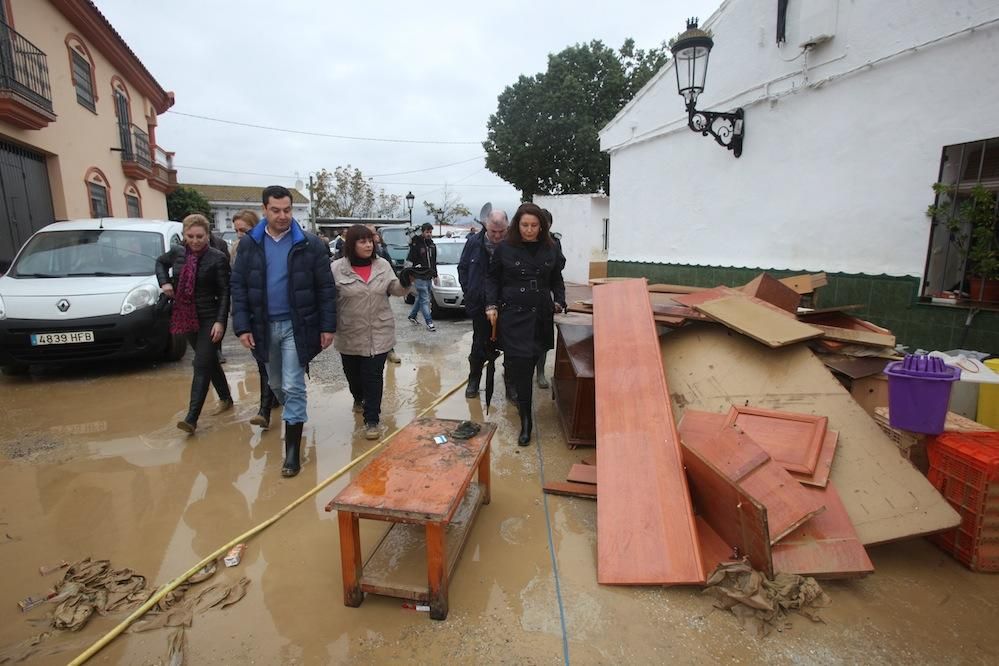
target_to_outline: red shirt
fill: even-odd
[[[353,270],[358,274],[366,284],[369,280],[371,275],[372,269],[372,265],[371,264],[367,265],[360,265],[352,266]]]

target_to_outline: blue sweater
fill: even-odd
[[[268,321],[283,321],[291,319],[288,282],[288,256],[293,244],[292,234],[288,232],[278,243],[265,233],[263,239],[267,268],[267,293]]]

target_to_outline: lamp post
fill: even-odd
[[[674,68],[676,73],[678,93],[684,98],[688,116],[688,126],[694,131],[713,136],[718,144],[732,151],[736,159],[741,155],[744,130],[744,113],[742,107],[728,113],[699,110],[696,107],[697,98],[703,91],[710,52],[713,46],[713,40],[710,34],[698,28],[698,18],[692,18],[687,20],[687,30],[678,37],[671,48],[674,58]]]
[[[408,214],[410,231],[412,230],[412,213],[415,197],[411,191],[405,197],[406,206]]]

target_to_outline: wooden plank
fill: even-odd
[[[581,459],[581,463],[584,465],[596,465],[596,454],[592,454],[594,455],[587,456]]]
[[[745,556],[754,568],[772,577],[773,570],[767,512],[765,507],[729,479],[694,449],[684,448],[684,463],[689,481],[690,491],[698,512],[725,543],[737,548],[740,556]],[[598,512],[603,499],[603,494],[598,505]]]
[[[812,324],[852,330],[855,331],[865,331],[889,336],[893,333],[888,329],[878,326],[873,323],[845,313],[836,311],[838,312],[819,313],[815,313],[802,317]]]
[[[687,449],[695,450],[742,489],[766,508],[770,540],[773,544],[812,517],[823,511],[824,507],[750,437],[737,428],[726,425],[726,415],[686,410],[679,427],[686,458]]]
[[[834,341],[875,346],[894,347],[896,341],[895,336],[860,330],[853,330],[811,323],[810,325],[818,329],[822,332],[824,338]]]
[[[594,287],[594,331],[597,440],[601,451],[597,467],[601,495],[597,508],[598,582],[605,584],[689,584],[702,582],[703,573],[691,501],[682,465],[680,447],[659,352],[659,340],[652,317],[650,301],[644,282],[628,281]]]
[[[732,404],[751,404],[773,409],[822,414],[829,418],[829,428],[840,433],[831,477],[862,543],[867,545],[922,535],[954,527],[961,519],[919,471],[899,455],[895,445],[806,346],[801,345],[772,350],[715,326],[693,323],[662,338],[663,365],[670,388],[670,396],[678,415],[687,409],[725,413]]]
[[[567,477],[567,481],[576,483],[593,484],[597,484],[597,470],[596,466],[579,464],[573,464]]]
[[[829,480],[831,473],[833,461],[838,443],[839,433],[832,430],[827,430],[816,464],[814,472],[808,475],[792,472],[790,472],[791,476],[797,480],[801,484],[820,487],[825,487]]]
[[[741,288],[742,291],[748,295],[773,304],[791,313],[796,313],[802,296],[789,287],[767,273],[763,273]]]
[[[695,308],[728,327],[771,347],[775,348],[822,336],[821,330],[788,317],[781,316],[753,301],[741,296],[732,296],[695,305]]]
[[[418,419],[407,426],[327,505],[326,510],[352,511],[364,514],[379,515],[394,519],[409,519],[433,522],[447,522],[457,508],[496,429],[496,424],[483,424],[480,432],[469,440],[451,439],[441,446],[432,439],[437,435],[450,433],[461,422],[456,420]]]
[[[793,276],[778,280],[788,286],[800,294],[805,294],[813,292],[816,289],[828,284],[826,273],[819,273],[817,274],[809,274]]]
[[[699,545],[702,555],[702,559],[704,567],[704,581],[708,578],[720,564],[740,559],[735,553],[735,549],[724,541],[702,516],[695,516]]]
[[[652,293],[690,294],[708,290],[706,287],[698,287],[686,285],[666,284],[650,284],[648,287],[648,291]]]
[[[590,499],[596,499],[597,493],[596,484],[589,484],[562,482],[546,482],[543,486],[543,492],[550,494],[585,498]]]
[[[825,416],[811,415],[744,406],[732,406],[729,411],[725,425],[736,425],[751,437],[775,460],[788,470],[806,475],[813,475],[825,437],[828,421]]]
[[[863,304],[848,304],[850,305],[833,306],[822,308],[799,308],[797,312],[797,316],[802,319],[807,319],[811,317],[832,313],[843,313],[845,312],[864,309],[867,306]]]
[[[855,380],[882,373],[889,360],[877,357],[868,357],[862,358],[823,354],[821,359],[826,366]]]
[[[805,490],[826,506],[827,510],[802,526],[773,546],[772,553],[775,571],[812,576],[816,578],[848,578],[866,575],[874,571],[874,567],[858,537],[839,495],[831,483],[825,488],[806,488]]]

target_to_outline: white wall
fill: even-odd
[[[611,235],[610,260],[921,276],[931,229],[924,210],[933,199],[931,184],[937,180],[943,146],[999,136],[999,21],[999,5],[993,0],[918,0],[880,3],[831,0],[837,11],[836,37],[802,56],[794,41],[799,27],[789,16],[787,45],[779,50],[774,43],[775,3],[728,0],[713,18],[714,45],[700,108],[725,111],[741,104],[745,109],[746,135],[741,159],[688,128],[672,65],[661,72],[601,133],[602,148],[611,152],[611,217],[618,222]],[[910,51],[911,47],[978,25],[977,29]]]
[[[249,209],[261,217],[262,211],[262,206],[245,203],[227,202],[210,202],[214,215],[215,228],[220,231],[233,229],[232,215],[242,210]],[[307,227],[309,220],[309,204],[293,204],[293,217],[301,224]]]
[[[589,277],[589,261],[602,260],[606,257],[602,250],[604,228],[603,220],[609,217],[609,198],[601,195],[581,194],[579,195],[541,196],[534,197],[534,203],[549,210],[553,217],[553,231],[561,234],[562,249],[567,261],[562,277],[568,282],[586,284]]]

